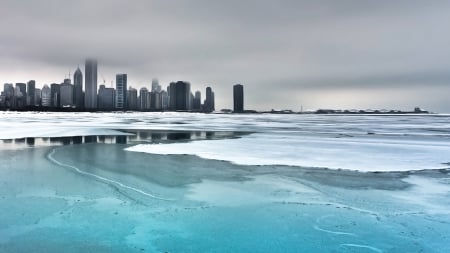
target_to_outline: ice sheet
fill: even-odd
[[[450,159],[450,147],[440,142],[395,141],[387,141],[347,138],[327,138],[263,134],[257,133],[237,139],[202,141],[187,143],[157,144],[143,144],[127,148],[128,151],[143,152],[166,155],[175,154],[182,154],[195,155],[207,159],[224,160],[243,165],[285,165],[311,167],[319,167],[335,169],[343,169],[363,171],[402,171],[432,169],[440,169],[446,166],[442,165]]]

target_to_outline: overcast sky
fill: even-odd
[[[243,1],[188,0],[184,1],[116,0],[85,0],[79,1],[43,0],[0,0],[0,83],[15,83],[36,79],[38,87],[46,83],[60,82],[79,65],[84,74],[84,58],[98,57],[99,85],[105,79],[109,86],[117,73],[128,73],[128,85],[138,89],[144,86],[150,87],[152,78],[158,78],[164,88],[170,81],[183,80],[191,82],[193,90],[201,90],[203,96],[205,87],[210,85],[216,93],[216,109],[232,108],[232,85],[238,83],[244,84],[246,109],[295,109],[339,108],[412,109],[415,105],[437,112],[450,112],[450,1],[382,1],[378,0],[280,1],[265,0]]]

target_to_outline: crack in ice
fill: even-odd
[[[92,177],[99,180],[116,185],[122,188],[134,191],[141,194],[154,199],[166,201],[173,201],[173,199],[162,198],[146,192],[140,189],[135,188],[124,184],[120,182],[103,177],[96,174],[87,172],[80,169],[74,166],[63,163],[55,159],[53,156],[56,152],[56,149],[53,149],[47,156],[48,159],[59,166],[69,168],[75,171],[80,174]]]

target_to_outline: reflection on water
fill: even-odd
[[[0,149],[19,148],[41,146],[53,146],[79,144],[90,143],[119,144],[157,143],[178,142],[200,140],[235,138],[249,133],[241,132],[235,132],[195,131],[172,131],[150,130],[123,130],[124,135],[103,135],[81,136],[55,137],[40,137],[34,138],[32,137],[16,139],[6,139],[0,140]]]

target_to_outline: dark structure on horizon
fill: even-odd
[[[79,108],[80,109],[84,108],[84,103],[83,84],[83,76],[81,71],[79,67],[78,67],[75,72],[73,77],[74,91],[74,102],[75,108]]]
[[[85,108],[89,110],[93,110],[97,109],[97,61],[92,59],[88,59],[85,63]]]
[[[239,84],[237,84],[233,86],[233,112],[236,113],[243,113],[244,111],[244,94],[243,85]]]
[[[127,74],[117,74],[116,77],[116,91],[115,98],[116,102],[115,105],[115,109],[122,110],[126,110],[127,108]]]
[[[190,89],[190,84],[189,82],[181,81],[176,81],[178,82],[174,82],[170,83],[169,90],[169,109],[175,111],[186,111],[190,110],[190,98],[191,94]]]

